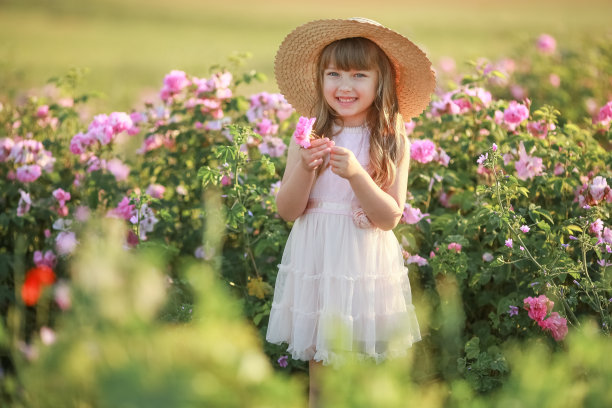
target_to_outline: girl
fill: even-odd
[[[346,20],[319,20],[302,25],[289,34],[280,47],[275,59],[275,73],[280,90],[300,115],[317,117],[314,126],[315,137],[309,148],[301,148],[292,140],[289,149],[286,168],[276,200],[280,216],[287,221],[295,221],[287,242],[278,272],[266,339],[274,344],[288,343],[292,358],[310,361],[311,398],[316,384],[315,372],[321,364],[338,366],[344,357],[372,358],[379,362],[389,357],[404,355],[413,342],[420,340],[420,332],[411,298],[410,286],[399,243],[392,231],[402,216],[406,195],[410,148],[403,122],[421,113],[427,106],[436,82],[430,62],[422,51],[406,38],[370,20],[357,18]]]

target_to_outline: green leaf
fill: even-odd
[[[538,228],[539,228],[544,231],[548,232],[551,229],[549,224],[548,224],[542,220],[537,223]]]
[[[478,356],[480,352],[480,340],[478,337],[474,337],[468,341],[465,346],[466,358],[469,359],[476,359]]]

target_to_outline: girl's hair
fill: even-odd
[[[331,43],[324,48],[319,57],[317,75],[317,100],[314,108],[314,112],[317,118],[314,127],[315,134],[321,137],[327,136],[332,137],[332,128],[335,123],[343,125],[342,120],[326,101],[323,95],[323,88],[324,72],[331,63],[339,70],[378,70],[378,85],[375,99],[367,115],[367,125],[370,130],[370,155],[369,171],[372,178],[381,188],[385,189],[391,185],[395,179],[398,162],[403,156],[406,146],[406,134],[404,125],[401,115],[398,110],[398,103],[396,91],[396,76],[392,65],[385,53],[373,41],[360,37],[355,37],[338,40]]]

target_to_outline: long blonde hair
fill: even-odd
[[[323,88],[324,72],[331,63],[338,69],[345,71],[354,70],[378,70],[378,85],[375,99],[367,115],[366,123],[370,131],[369,172],[372,178],[381,188],[386,189],[392,184],[395,178],[398,165],[407,147],[404,123],[398,109],[398,103],[396,91],[396,75],[391,63],[385,53],[373,41],[360,37],[355,37],[338,40],[331,43],[324,48],[319,57],[317,75],[317,101],[313,110],[317,119],[314,126],[315,134],[321,137],[333,137],[332,131],[334,124],[343,125],[342,120],[326,101],[323,95]]]

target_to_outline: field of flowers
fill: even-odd
[[[261,79],[260,74],[220,70],[204,79],[178,70],[166,74],[157,100],[128,112],[100,113],[84,123],[80,115],[92,96],[74,93],[79,71],[54,79],[56,95],[0,105],[0,243],[0,379],[0,400],[10,406],[305,406],[307,364],[288,357],[284,348],[263,342],[277,268],[290,228],[276,213],[274,198],[285,166],[285,150],[298,118],[281,94],[262,92],[244,98],[235,89]],[[323,399],[331,406],[402,406],[407,399],[419,406],[526,406],[599,406],[612,404],[609,388],[612,369],[601,360],[611,351],[612,302],[612,41],[606,39],[565,50],[546,34],[512,58],[475,61],[470,72],[458,72],[450,62],[437,67],[440,86],[427,112],[405,124],[412,142],[409,195],[401,224],[394,230],[403,247],[423,336],[406,358],[379,365],[348,365],[342,373],[326,372]]]

